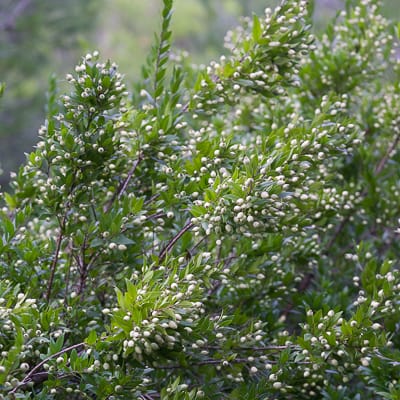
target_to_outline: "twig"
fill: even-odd
[[[225,360],[219,359],[221,360],[210,359],[202,361],[194,362],[191,363],[192,366],[215,365],[221,365]],[[182,365],[172,364],[174,365],[166,365],[153,367],[153,368],[158,369],[176,369],[187,368],[186,366]],[[227,362],[230,364],[236,364],[240,363],[249,364],[250,362],[248,358],[244,358],[236,358]],[[289,363],[302,364],[311,364],[311,362],[309,361],[289,361]],[[263,360],[263,362],[267,362],[271,364],[277,364],[278,362],[274,360]]]
[[[176,242],[182,237],[184,233],[190,230],[194,225],[192,222],[189,222],[172,238],[159,254],[159,262],[162,262],[166,256],[168,252],[172,249]]]
[[[140,396],[139,399],[144,400],[154,400],[155,396],[158,398],[161,397],[158,394],[154,395],[144,394]]]
[[[314,279],[314,274],[311,272],[307,272],[300,282],[297,288],[297,292],[300,293],[304,293],[309,287],[312,283]],[[283,316],[286,318],[293,309],[294,308],[294,304],[293,302],[289,302],[283,311],[282,310],[281,316]]]
[[[60,224],[60,231],[57,240],[56,244],[56,248],[53,260],[50,269],[51,271],[47,290],[46,295],[46,299],[47,303],[50,300],[51,292],[55,274],[56,267],[58,262],[59,255],[63,238],[66,219],[66,215],[64,215],[64,216],[61,223]]]
[[[79,265],[80,279],[78,293],[81,297],[81,300],[83,300],[83,293],[86,285],[86,281],[88,274],[88,266],[86,262],[85,261],[85,255],[87,248],[87,233],[85,233],[84,239],[81,248],[81,253],[77,256],[75,257],[77,261],[78,267]]]
[[[215,365],[221,365],[224,361],[228,361],[227,360],[219,359],[218,360],[214,359],[206,359],[208,360],[190,362],[192,366]],[[186,366],[182,365],[172,364],[173,365],[168,365],[156,366],[152,368],[159,369],[176,369],[187,368]],[[236,358],[229,361],[227,362],[230,364],[235,364],[240,363],[249,364],[250,362],[248,358],[244,358]],[[312,362],[306,361],[293,361],[293,363],[298,364],[309,364]],[[271,364],[277,364],[278,362],[274,360],[264,360],[264,362],[266,361]]]
[[[118,192],[118,199],[120,199],[122,195],[125,191],[138,165],[142,159],[142,155],[139,155],[138,159],[137,159],[129,172],[127,177],[120,188]]]
[[[166,213],[162,211],[163,212],[160,212],[150,215],[146,217],[146,220],[149,220],[162,217],[166,216]]]
[[[248,346],[246,347],[230,347],[230,350],[238,351],[242,350],[249,351],[274,351],[285,350],[291,348],[296,348],[296,346],[294,345],[268,345],[270,346],[259,347],[261,346],[255,347]],[[210,346],[205,345],[207,346],[201,346],[201,348],[213,350],[220,350],[223,348],[220,346],[216,346],[208,345]]]
[[[136,169],[143,158],[142,154],[140,154],[138,158],[134,163],[128,174],[127,178],[122,182],[121,183],[117,191],[115,192],[114,193],[112,197],[104,207],[104,212],[108,212],[111,208],[114,202],[117,198],[120,199],[122,195],[125,191]]]
[[[216,264],[218,264],[223,262],[224,263],[224,267],[225,269],[228,265],[229,267],[229,262],[236,259],[241,258],[237,255],[234,255],[224,258],[217,259],[211,263]]]
[[[194,366],[213,365],[218,365],[222,364],[225,360],[221,359],[217,360],[213,359],[208,359],[201,361],[193,362],[190,364]],[[182,365],[173,364],[171,365],[167,365],[154,367],[154,368],[159,369],[177,369],[186,368],[186,367]],[[248,358],[235,358],[237,359],[230,360],[229,363],[249,363],[249,362]]]
[[[395,138],[395,139],[389,147],[385,155],[380,161],[376,167],[375,170],[375,174],[378,175],[381,173],[384,167],[390,158],[393,151],[397,146],[399,144],[400,138],[400,133],[398,133]]]
[[[72,252],[71,252],[68,257],[67,263],[68,267],[65,280],[65,288],[64,303],[67,307],[68,303],[68,289],[70,280],[71,270],[72,259],[73,257]]]
[[[84,346],[87,344],[82,342],[68,347],[58,352],[47,357],[34,367],[25,377],[21,382],[20,384],[15,387],[11,392],[10,390],[10,394],[14,394],[18,389],[20,387],[28,383],[31,379],[35,373],[37,371],[48,361],[71,350]]]
[[[86,282],[88,275],[89,271],[95,262],[99,257],[101,254],[101,252],[96,252],[90,259],[88,263],[85,263],[83,259],[83,261],[81,260],[85,257],[81,257],[77,258],[81,261],[78,262],[78,264],[81,268],[80,284],[78,290],[78,295],[81,295],[82,300],[83,298],[83,292],[86,286]]]
[[[153,201],[157,199],[160,195],[161,194],[157,193],[153,195],[150,198],[144,202],[144,205],[148,205],[149,204]]]
[[[208,239],[207,235],[204,235],[201,240],[200,240],[189,250],[189,254],[192,256],[194,252],[204,241]]]
[[[333,235],[330,239],[326,247],[327,250],[330,250],[335,242],[336,242],[337,237],[339,236],[350,219],[351,215],[351,213],[350,213],[343,219],[342,219],[341,223],[337,226]]]

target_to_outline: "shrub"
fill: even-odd
[[[164,0],[161,32],[143,71],[143,79],[130,93],[114,63],[100,61],[98,53],[87,54],[67,78],[71,91],[57,103],[54,84],[50,95],[49,116],[40,130],[40,141],[14,178],[0,214],[0,348],[0,382],[3,398],[72,399],[198,399],[310,399],[400,398],[400,342],[399,207],[400,72],[396,49],[400,30],[380,16],[375,0],[353,1],[319,39],[311,37],[309,9],[304,0],[290,0],[261,17],[245,18],[242,26],[227,34],[226,46],[231,53],[206,67],[193,66],[185,55],[171,54],[171,0]]]

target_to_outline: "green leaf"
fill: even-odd
[[[13,236],[15,232],[15,228],[13,223],[6,217],[4,217],[2,222],[6,233],[8,234],[9,238]]]
[[[4,192],[4,197],[6,202],[12,211],[17,205],[17,203],[15,197],[10,194],[6,192],[5,194]]]
[[[253,40],[257,43],[260,38],[261,38],[262,34],[262,30],[259,18],[258,19],[257,15],[253,15],[253,26],[252,30]]]
[[[60,335],[56,340],[55,343],[52,339],[50,342],[49,347],[50,345],[49,351],[50,349],[50,354],[54,354],[59,352],[62,348],[64,343],[64,335]]]
[[[120,309],[126,310],[127,306],[125,299],[125,297],[121,290],[117,288],[115,288],[115,290],[117,295],[118,305],[122,308]]]
[[[191,214],[195,217],[198,217],[204,215],[207,211],[207,209],[205,207],[201,206],[192,206],[190,210]]]
[[[131,245],[135,243],[135,242],[124,235],[117,235],[113,240],[114,242],[118,244]]]
[[[77,370],[78,369],[77,366],[78,355],[76,349],[73,349],[70,354],[70,356],[69,358],[71,367],[73,370]]]
[[[91,330],[88,336],[85,341],[88,345],[92,346],[96,344],[97,338],[97,334],[95,330]]]

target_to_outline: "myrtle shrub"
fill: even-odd
[[[398,399],[400,395],[400,276],[399,272],[400,194],[400,65],[397,46],[400,28],[380,16],[376,0],[351,1],[318,39],[310,34],[310,8],[305,0],[288,0],[259,17],[244,18],[241,26],[226,35],[227,55],[207,66],[194,66],[187,55],[171,52],[172,0],[164,0],[161,31],[143,70],[143,79],[129,91],[115,63],[101,61],[98,52],[86,55],[66,79],[70,90],[57,101],[55,81],[50,88],[47,120],[39,130],[40,140],[12,181],[12,189],[4,194],[0,218],[0,389],[4,399],[311,399]]]

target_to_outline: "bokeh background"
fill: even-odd
[[[45,117],[46,92],[49,85],[49,78],[53,73],[62,86],[65,74],[73,69],[80,56],[95,49],[99,50],[104,58],[109,58],[118,63],[129,83],[140,77],[140,67],[144,63],[159,23],[159,12],[163,0],[0,0],[0,81],[6,83],[6,90],[0,102],[0,166],[4,172],[0,177],[0,184],[7,185],[11,171],[16,171],[25,158],[24,153],[29,152],[37,140],[37,131]],[[224,53],[223,40],[226,31],[237,24],[240,15],[261,14],[266,6],[274,6],[278,0],[175,0],[173,27],[175,48],[187,50],[195,62],[206,63]],[[345,0],[315,0],[315,29],[320,30],[344,5]],[[400,20],[400,0],[383,0],[383,15],[395,20]]]

